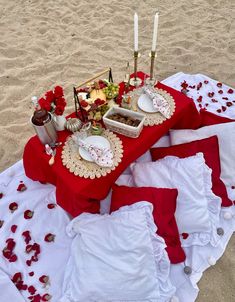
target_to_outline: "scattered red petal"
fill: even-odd
[[[49,233],[44,237],[44,241],[49,242],[53,242],[55,238],[55,235],[50,233]]]
[[[33,262],[37,262],[38,261],[38,257],[35,255],[31,257],[31,261]]]
[[[182,233],[182,237],[184,240],[188,238],[189,234],[187,233]]]
[[[14,253],[10,258],[9,261],[10,262],[16,262],[18,258]]]
[[[12,254],[12,252],[8,249],[5,247],[2,251],[3,256],[7,259],[9,260]]]
[[[44,294],[42,297],[42,301],[50,301],[52,297],[52,296],[48,294]]]
[[[200,83],[197,85],[197,90],[201,90],[200,89],[202,86],[202,82],[198,82]]]
[[[197,102],[200,102],[198,103],[202,102],[202,96],[199,96],[197,100]]]
[[[226,102],[226,104],[229,108],[230,107],[234,104],[231,102]]]
[[[227,92],[227,93],[232,94],[234,92],[233,89],[230,88]]]
[[[18,192],[22,192],[26,190],[27,188],[25,184],[21,182],[18,186],[17,190]]]
[[[199,104],[199,108],[202,108],[202,104]]]
[[[17,226],[18,225],[13,225],[11,226],[11,230],[14,234],[16,232]]]
[[[31,260],[27,260],[26,263],[28,266],[31,266]]]
[[[228,100],[228,97],[221,97],[223,98],[221,99]]]
[[[40,282],[44,284],[47,284],[49,281],[49,276],[45,275],[42,275],[39,279]]]
[[[214,92],[209,92],[208,95],[208,97],[212,98],[214,96]]]
[[[225,106],[222,106],[221,108],[224,113],[227,109]]]
[[[206,108],[209,104],[207,103],[205,104]]]
[[[217,87],[221,88],[222,87],[222,83],[220,82],[218,82],[217,85]]]
[[[34,213],[34,212],[30,210],[26,210],[24,213],[24,218],[27,219],[31,219],[33,217]]]
[[[37,291],[34,286],[29,286],[28,288],[28,292],[32,295],[34,295],[36,292]]]
[[[34,272],[32,271],[33,272],[29,272],[29,276],[32,276],[30,277],[34,276]]]
[[[231,189],[235,189],[235,188],[234,184],[232,187],[231,185]]]
[[[22,281],[22,274],[20,272],[16,272],[18,273],[15,273],[11,280],[12,280],[13,283],[18,283],[16,282]]]
[[[9,208],[12,213],[16,210],[18,209],[18,204],[16,202],[12,202],[9,206]]]
[[[25,249],[26,254],[27,253],[30,253],[33,249],[33,245],[29,244],[28,244]]]
[[[219,109],[215,110],[219,113],[221,113],[221,109]]]
[[[47,205],[47,208],[49,209],[53,209],[57,206],[56,205],[55,203],[51,203]]]
[[[188,83],[184,80],[185,81],[181,83],[181,87],[184,89],[187,89],[188,85]]]
[[[194,89],[197,87],[195,85],[191,86],[190,84],[189,88]]]
[[[26,244],[30,244],[28,243],[30,242],[32,238],[31,239],[30,232],[28,231],[24,231],[22,234],[23,237],[26,237],[24,239]]]
[[[0,194],[0,199],[2,199],[4,195],[1,191]]]
[[[217,103],[218,101],[216,99],[212,98],[211,100],[213,103]]]
[[[210,82],[207,80],[205,80],[204,83],[207,84]]]
[[[11,238],[10,238],[6,240],[7,245],[7,249],[11,250],[11,252],[14,248],[16,244],[14,240]]]
[[[3,226],[4,222],[3,220],[0,220],[0,228]]]
[[[219,94],[223,94],[223,90],[219,90],[218,92]]]

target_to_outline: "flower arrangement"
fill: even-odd
[[[64,98],[64,95],[63,88],[59,86],[56,86],[52,92],[52,90],[48,91],[45,93],[45,97],[43,97],[38,100],[38,105],[39,103],[40,107],[48,111],[57,115],[63,115],[65,108],[66,104],[67,104]]]

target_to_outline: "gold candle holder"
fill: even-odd
[[[150,78],[147,78],[146,80],[146,84],[153,85],[157,82],[156,81],[154,78],[154,63],[155,57],[157,57],[156,51],[151,51],[150,56],[151,60],[150,69]]]
[[[140,56],[138,51],[134,51],[134,77],[130,79],[130,85],[133,86],[137,87],[141,85],[142,84],[142,80],[138,77],[137,76],[137,69],[138,57]]]

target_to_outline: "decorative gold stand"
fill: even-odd
[[[133,86],[137,87],[141,85],[142,84],[142,80],[141,79],[137,77],[137,65],[139,54],[139,52],[138,51],[134,51],[134,77],[130,79],[130,85]]]
[[[156,82],[156,78],[155,80],[153,73],[154,69],[154,61],[156,56],[157,58],[157,55],[155,51],[151,51],[150,56],[151,60],[150,71],[150,78],[147,78],[145,82],[147,85],[151,85],[154,86]]]

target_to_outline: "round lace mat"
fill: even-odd
[[[148,113],[144,111],[139,108],[137,103],[140,96],[143,92],[142,93],[142,88],[138,88],[128,93],[131,97],[131,102],[132,110],[139,112],[145,115],[146,116],[144,124],[146,126],[151,126],[161,124],[168,119],[159,112],[153,113]],[[155,87],[156,92],[162,96],[169,103],[170,109],[170,117],[172,116],[175,111],[175,103],[173,98],[169,93],[164,90],[156,88]]]
[[[123,156],[123,148],[122,141],[118,138],[116,134],[115,134],[107,129],[103,131],[102,136],[109,140],[114,157],[113,158],[113,167],[101,167],[97,165],[97,164],[93,162],[89,162],[81,158],[79,153],[78,148],[70,136],[68,138],[63,148],[62,155],[62,161],[63,165],[67,167],[71,173],[81,177],[93,179],[95,178],[99,178],[108,174],[117,167],[121,160]]]

